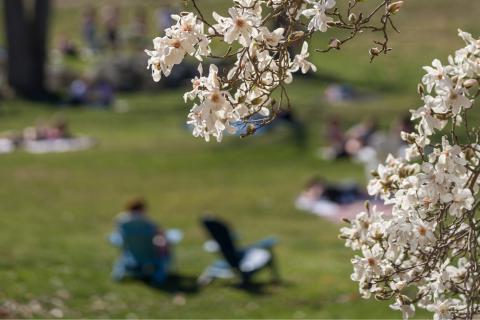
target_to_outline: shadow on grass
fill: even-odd
[[[256,281],[247,283],[243,283],[225,284],[227,286],[235,288],[239,290],[242,290],[246,292],[251,295],[271,295],[275,294],[278,290],[291,287],[293,286],[293,284],[284,280],[274,280],[270,281]]]
[[[195,294],[199,292],[199,287],[197,284],[197,278],[193,276],[184,275],[176,274],[171,274],[164,283],[160,284],[154,284],[147,282],[145,283],[154,289],[171,294],[176,294],[180,293],[189,294]]]

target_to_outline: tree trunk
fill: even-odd
[[[7,67],[9,85],[13,88],[18,95],[32,99],[44,99],[48,97],[47,91],[45,85],[45,66],[47,58],[47,48],[48,20],[50,8],[50,0],[35,0],[32,12],[28,12],[25,7],[23,0],[4,0],[5,8],[6,37],[7,41],[8,62]]]

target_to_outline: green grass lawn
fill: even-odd
[[[186,110],[180,99],[180,92],[166,92],[158,95],[136,95],[124,97],[132,110],[124,114],[91,110],[67,110],[61,113],[69,119],[76,133],[88,133],[99,140],[99,146],[90,151],[69,154],[31,155],[21,152],[0,157],[0,175],[2,183],[0,190],[0,253],[0,300],[9,299],[24,303],[34,300],[42,300],[46,308],[53,308],[52,301],[60,305],[66,317],[205,317],[346,318],[399,317],[389,312],[385,304],[364,301],[358,297],[356,285],[349,280],[351,254],[337,237],[339,227],[294,209],[292,202],[306,180],[314,174],[320,174],[332,180],[351,179],[364,182],[363,169],[346,161],[333,163],[323,162],[314,157],[321,131],[321,117],[334,109],[325,105],[319,114],[305,103],[299,104],[300,118],[312,117],[307,124],[311,137],[308,149],[302,150],[291,143],[288,131],[280,130],[276,134],[244,139],[230,137],[222,144],[204,142],[191,136],[183,126]],[[138,283],[114,284],[109,277],[110,267],[117,253],[105,240],[113,225],[113,220],[125,201],[133,195],[143,195],[149,200],[152,217],[166,227],[182,228],[186,237],[176,250],[178,273],[195,278],[215,257],[201,248],[206,237],[198,222],[204,212],[212,212],[232,222],[241,235],[242,243],[248,243],[268,235],[277,235],[281,241],[277,251],[280,269],[284,279],[284,285],[265,286],[262,293],[249,293],[234,287],[235,282],[217,282],[194,294],[186,294],[186,305],[175,304],[172,293],[155,290]],[[1,129],[14,129],[30,125],[38,118],[47,118],[57,111],[48,107],[15,101],[6,103],[0,118]],[[301,80],[292,89],[292,96],[310,96],[313,101],[321,86],[315,81]],[[349,115],[345,120],[352,123],[372,104],[364,104],[340,107]],[[403,109],[398,107],[390,109],[385,123]],[[258,278],[261,283],[269,280],[266,274]]]
[[[421,66],[438,56],[445,60],[447,54],[463,44],[456,38],[456,28],[460,27],[477,34],[480,30],[477,19],[480,2],[458,0],[455,6],[448,0],[407,1],[397,24],[403,33],[392,38],[394,50],[389,56],[380,58],[372,64],[368,63],[368,43],[358,41],[336,53],[311,55],[319,68],[319,78],[301,78],[291,88],[290,94],[299,117],[306,125],[309,139],[306,149],[300,149],[292,143],[288,130],[279,130],[275,134],[243,139],[229,137],[221,144],[194,139],[183,125],[189,108],[182,103],[180,91],[166,91],[154,95],[140,94],[120,96],[131,106],[128,113],[93,110],[65,110],[60,112],[69,119],[74,132],[87,134],[98,139],[100,145],[89,151],[68,154],[32,155],[21,152],[0,157],[0,302],[13,301],[23,305],[39,300],[45,311],[33,316],[45,317],[52,308],[62,309],[65,317],[102,318],[140,317],[163,318],[264,318],[400,318],[400,313],[390,311],[386,303],[361,300],[356,285],[350,279],[352,254],[337,237],[340,227],[294,209],[293,201],[307,179],[316,173],[334,181],[348,179],[366,183],[362,168],[345,160],[333,163],[317,160],[315,153],[322,140],[324,120],[332,115],[340,115],[346,127],[367,116],[377,117],[385,129],[395,117],[420,104],[414,89],[422,73]],[[187,294],[185,304],[178,303],[175,294],[150,288],[139,283],[113,283],[109,276],[111,265],[118,252],[105,241],[116,215],[128,197],[142,194],[149,200],[151,216],[165,227],[183,229],[186,238],[176,249],[178,273],[194,278],[216,257],[201,250],[206,237],[198,222],[204,212],[212,212],[232,222],[245,244],[275,234],[280,240],[277,250],[280,271],[284,280],[283,285],[264,286],[262,292],[247,292],[234,287],[235,282],[219,281],[195,293]],[[33,124],[37,118],[49,118],[60,111],[52,107],[15,100],[0,104],[0,130],[19,129]],[[373,95],[374,99],[338,106],[329,106],[319,100],[325,85],[324,76],[355,84]],[[53,22],[54,31],[74,33],[81,20],[77,7],[66,6],[56,11]],[[268,280],[267,273],[257,278],[261,283]]]

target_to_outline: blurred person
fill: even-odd
[[[369,144],[372,137],[378,130],[378,124],[376,120],[372,118],[368,118],[349,129],[346,133],[346,140],[345,149],[347,153],[351,156],[355,156],[359,151],[361,149]]]
[[[172,25],[173,20],[170,16],[174,13],[173,11],[169,6],[165,6],[163,7],[157,8],[155,11],[155,18],[157,30],[162,34],[163,34],[165,29],[166,29]]]
[[[113,85],[106,79],[101,78],[96,81],[91,89],[91,101],[89,101],[91,105],[104,108],[110,107],[113,103],[115,97]]]
[[[88,103],[88,93],[89,87],[88,83],[85,79],[80,77],[76,79],[70,84],[68,94],[67,103],[74,106],[82,105]]]
[[[353,100],[356,98],[356,94],[354,90],[351,86],[345,84],[341,85],[337,84],[333,84],[328,86],[325,90],[324,94],[327,101],[332,104],[338,104],[344,102]]]
[[[327,160],[332,160],[342,158],[355,158],[365,149],[376,143],[378,141],[378,137],[384,135],[384,134],[378,131],[378,126],[377,121],[369,118],[355,125],[344,133],[342,129],[338,118],[333,118],[326,124],[326,139],[329,147],[319,149],[319,156]]]
[[[62,117],[58,117],[52,121],[50,125],[46,120],[37,120],[36,125],[32,127],[28,127],[23,130],[22,139],[22,143],[29,141],[55,140],[58,139],[67,139],[72,138],[69,128],[68,121]]]
[[[410,119],[410,115],[405,115],[401,117],[397,117],[392,124],[390,130],[392,135],[395,135],[400,136],[401,131],[402,132],[411,133],[414,131],[414,127],[412,122]]]
[[[400,117],[396,117],[391,123],[390,128],[383,141],[381,139],[379,143],[372,143],[371,145],[376,149],[379,156],[379,161],[383,162],[389,154],[396,156],[405,156],[405,150],[408,145],[401,137],[401,132],[411,133],[415,130],[410,119],[410,115]],[[372,140],[375,142],[375,139]]]
[[[317,177],[313,177],[308,181],[300,195],[296,199],[295,204],[296,208],[305,211],[327,218],[334,221],[339,221],[343,218],[348,218],[354,216],[363,209],[366,200],[374,201],[355,183],[332,184],[327,182],[321,178]],[[379,202],[377,205],[382,206]]]
[[[47,133],[48,129],[48,125],[44,119],[37,119],[35,125],[33,126],[27,127],[23,129],[22,136],[22,142],[28,141],[32,141],[43,140],[47,139],[48,134]]]
[[[88,49],[93,53],[97,52],[99,48],[98,38],[97,21],[97,16],[96,11],[94,7],[88,7],[85,11],[83,17],[83,25],[82,30],[83,38],[86,44]]]
[[[36,127],[29,127],[24,129],[21,138],[16,144],[24,149],[26,152],[38,154],[72,152],[86,150],[92,148],[96,143],[95,139],[87,136],[75,136],[71,133],[68,121],[59,115],[49,122],[43,121],[37,121]]]
[[[376,132],[370,137],[368,145],[361,148],[355,155],[355,159],[364,165],[365,173],[367,178],[370,178],[370,172],[376,169],[381,162],[382,164],[390,153],[396,157],[401,157],[405,156],[405,151],[408,146],[406,142],[401,139],[401,132],[411,133],[414,129],[411,123],[409,115],[402,117],[398,117],[392,122],[389,130],[387,133],[383,132]]]
[[[62,33],[59,37],[58,44],[58,48],[62,55],[65,56],[73,57],[77,57],[78,53],[77,47],[75,45],[66,35]]]
[[[76,106],[80,106],[84,105],[87,106],[107,108],[113,104],[115,98],[115,94],[113,86],[109,81],[101,77],[95,80],[91,80],[86,77],[79,77],[73,81],[70,85],[66,102],[69,105]]]
[[[120,13],[119,6],[107,6],[103,8],[103,22],[105,30],[105,37],[106,43],[109,48],[114,50],[117,49],[119,42]]]
[[[48,140],[63,139],[67,139],[72,138],[72,134],[70,133],[68,121],[64,118],[63,117],[59,117],[55,119],[54,118],[52,125],[47,127],[46,132],[46,139]]]
[[[129,27],[129,34],[131,43],[134,48],[144,48],[146,44],[146,36],[148,32],[147,27],[147,15],[144,7],[138,7],[136,11],[133,19]]]
[[[113,280],[119,281],[129,277],[137,279],[149,281],[153,284],[161,284],[166,280],[170,271],[172,258],[170,245],[166,233],[147,216],[147,206],[145,201],[141,198],[134,198],[127,203],[125,212],[121,213],[117,221],[117,229],[110,237],[111,243],[121,248],[122,253],[119,259],[115,262],[112,273]]]
[[[345,149],[346,138],[341,127],[340,121],[338,117],[332,117],[328,122],[326,126],[326,138],[328,145],[328,147],[321,150],[322,154],[322,157],[328,160],[339,159],[337,158],[347,157],[348,155]]]

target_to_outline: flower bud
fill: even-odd
[[[356,23],[357,21],[357,15],[356,17],[355,13],[352,12],[349,16],[348,19],[351,23]]]
[[[366,212],[370,212],[370,202],[369,201],[365,201],[364,205],[366,210],[368,211]]]
[[[292,42],[296,41],[300,39],[304,36],[304,32],[302,31],[295,31],[297,32],[293,32],[289,37],[288,40]]]
[[[243,137],[241,138],[254,134],[256,132],[257,128],[254,124],[250,123],[247,125],[246,132],[246,133],[240,136]]]
[[[380,49],[376,48],[378,47],[374,47],[369,50],[369,54],[372,56],[378,56],[380,52]]]
[[[425,89],[423,85],[424,84],[419,83],[417,86],[417,93],[421,95],[423,95],[425,91]]]
[[[468,148],[463,152],[465,153],[465,157],[467,161],[471,161],[475,157],[475,153],[473,149],[472,148]]]
[[[463,82],[463,86],[468,89],[472,88],[474,86],[478,85],[478,81],[475,79],[469,79]]]
[[[401,139],[408,143],[409,144],[414,144],[416,142],[415,138],[415,134],[409,133],[402,131],[401,134]]]
[[[412,301],[408,296],[404,295],[399,295],[398,297],[401,303],[404,304],[411,304],[412,302]]]
[[[452,114],[450,113],[438,113],[434,114],[434,116],[435,118],[440,120],[445,121],[449,120],[452,116]]]
[[[383,233],[376,231],[378,232],[376,232],[372,235],[372,239],[378,242],[381,242],[383,239]]]
[[[335,38],[332,38],[329,43],[329,47],[335,49],[339,50],[340,49],[341,41]]]
[[[392,3],[387,7],[387,11],[390,13],[394,14],[398,12],[402,6],[403,5],[403,1],[397,1]]]
[[[341,25],[341,22],[339,21],[327,21],[327,26],[332,27],[336,26],[337,25]]]
[[[251,104],[253,105],[257,105],[261,103],[263,100],[263,98],[262,97],[258,97],[256,98],[252,100],[251,99]]]
[[[246,100],[246,96],[244,95],[240,95],[242,96],[239,96],[237,100],[239,104],[241,104],[245,102]]]
[[[381,293],[376,293],[378,294],[374,294],[376,295],[374,296],[377,301],[381,301],[386,300],[385,296]]]

